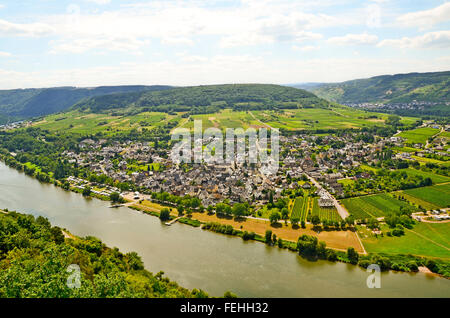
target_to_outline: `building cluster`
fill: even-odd
[[[65,151],[63,154],[68,161],[81,167],[85,167],[99,175],[104,174],[120,182],[131,182],[152,192],[164,191],[179,196],[189,195],[200,198],[204,206],[212,205],[227,200],[231,202],[248,202],[258,205],[266,204],[270,196],[276,199],[282,196],[283,190],[292,190],[309,185],[302,180],[307,175],[321,184],[327,190],[318,194],[320,198],[319,204],[324,207],[333,205],[330,193],[339,197],[343,195],[343,185],[338,181],[344,178],[347,171],[364,163],[375,164],[379,161],[378,154],[388,144],[402,144],[401,139],[396,137],[388,138],[377,138],[375,142],[354,141],[354,137],[350,134],[342,136],[325,136],[319,137],[306,135],[280,136],[280,164],[276,175],[267,176],[261,172],[261,165],[239,164],[234,163],[226,164],[180,164],[170,161],[170,150],[164,155],[147,144],[129,141],[124,142],[86,139],[79,143],[79,151]],[[355,176],[362,179],[366,176]]]

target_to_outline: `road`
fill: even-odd
[[[338,202],[336,198],[332,195],[325,189],[313,178],[310,175],[306,174],[309,180],[319,189],[324,189],[333,201],[334,205],[342,219],[346,219],[349,215],[349,212]]]

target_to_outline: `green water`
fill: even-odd
[[[110,247],[118,247],[122,252],[135,251],[141,255],[147,269],[153,272],[164,271],[168,277],[188,288],[200,288],[215,296],[221,296],[225,291],[229,290],[243,297],[450,297],[450,280],[421,274],[397,273],[382,273],[380,289],[370,289],[365,285],[369,273],[358,267],[346,264],[323,261],[310,262],[289,251],[267,246],[257,242],[244,242],[239,238],[226,236],[205,231],[182,224],[175,224],[169,227],[162,224],[159,219],[127,208],[111,209],[109,203],[94,199],[85,199],[81,195],[65,191],[52,185],[43,184],[0,163],[0,207],[46,217],[54,224],[66,228],[75,235],[81,236],[92,235],[101,239]]]

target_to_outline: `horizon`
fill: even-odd
[[[32,87],[20,87],[5,89],[0,89],[0,91],[16,90],[37,89],[67,88],[85,89],[94,88],[104,87],[133,86],[145,86],[149,87],[154,86],[169,86],[173,88],[193,87],[202,86],[232,85],[274,85],[291,87],[295,85],[313,85],[332,84],[336,84],[351,81],[367,79],[382,76],[386,76],[405,75],[416,74],[439,73],[450,72],[450,70],[443,70],[445,71],[433,72],[414,72],[391,74],[383,74],[375,76],[364,78],[356,78],[340,82],[302,82],[284,83],[280,84],[276,83],[260,83],[256,82],[217,83],[206,84],[190,85],[174,85],[162,83],[154,84],[124,84],[108,85],[86,86],[73,86],[69,85],[59,86]]]
[[[31,3],[18,3],[11,1],[0,1],[0,35],[3,44],[0,50],[0,89],[48,87],[89,87],[127,85],[154,85],[187,86],[210,85],[214,83],[253,83],[290,85],[285,83],[334,83],[389,74],[417,72],[436,72],[450,69],[450,2],[439,0],[426,1],[348,0],[318,2],[309,0],[299,1],[282,0],[182,1],[145,1],[83,0],[79,1],[51,1]]]

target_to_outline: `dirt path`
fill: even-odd
[[[325,190],[332,199],[335,206],[338,212],[342,219],[346,219],[349,215],[349,212],[338,202],[336,198],[332,195],[325,189],[313,178],[307,174],[306,174],[309,179],[318,189],[322,189]]]
[[[420,237],[433,243],[434,244],[447,250],[450,251],[450,248],[447,247],[441,244],[434,241],[427,237],[412,230],[406,229],[404,229],[415,234]]]
[[[273,127],[263,122],[257,118],[256,117],[253,113],[254,112],[250,111],[250,114],[254,119],[255,120],[265,127],[267,128],[274,129]]]

